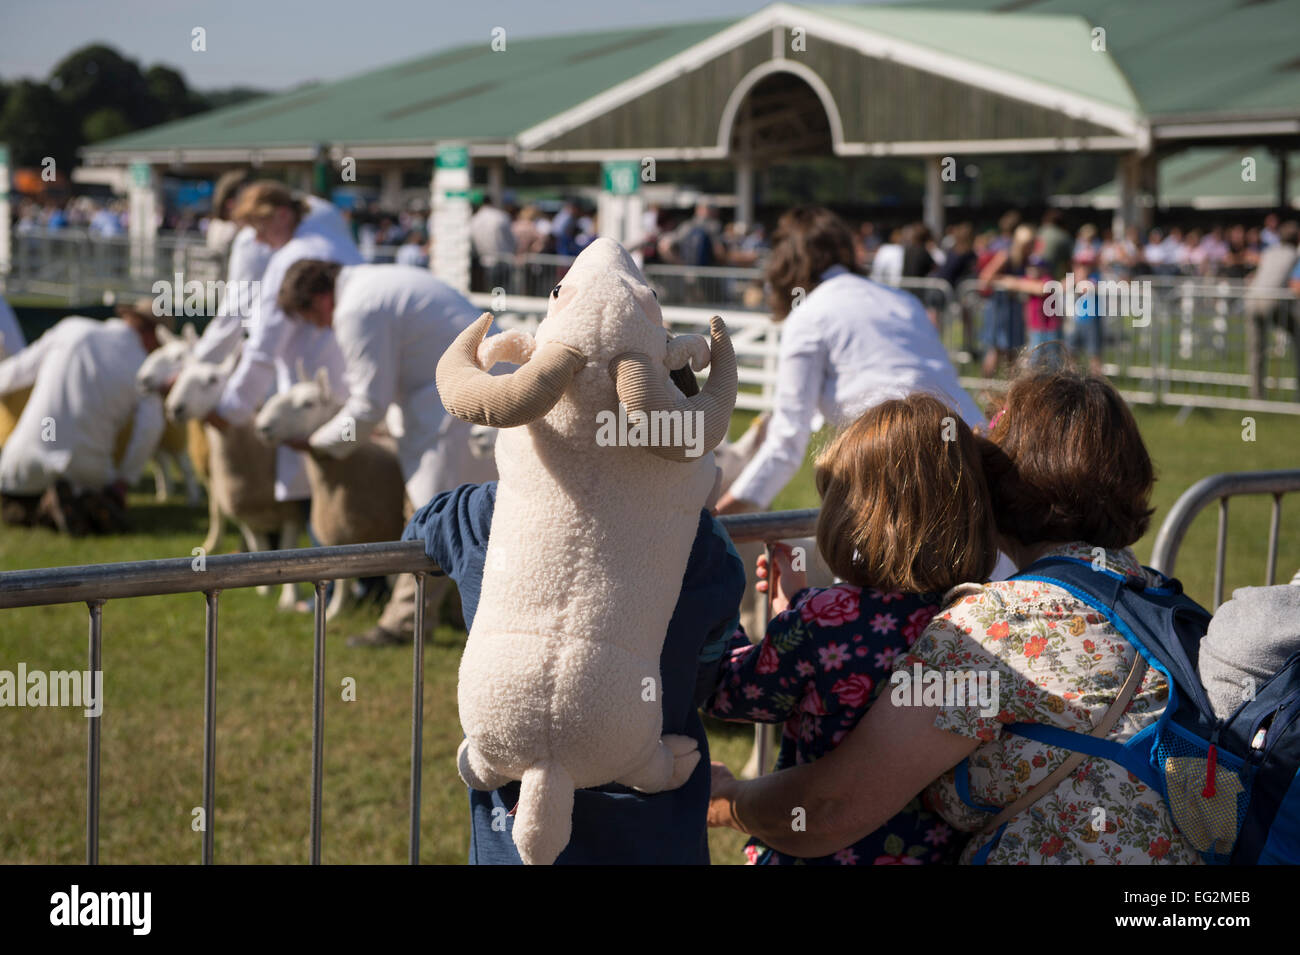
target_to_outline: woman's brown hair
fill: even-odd
[[[851,272],[856,270],[856,254],[853,234],[842,220],[831,211],[821,207],[804,206],[791,209],[780,218],[765,269],[765,276],[770,289],[769,302],[775,320],[783,320],[791,312],[797,288],[808,294],[819,282],[824,271],[838,264]]]
[[[996,561],[995,528],[977,440],[962,419],[937,397],[919,393],[876,405],[845,429],[816,461],[816,483],[822,502],[816,535],[818,548],[828,566],[840,578],[857,586],[909,593],[943,592],[962,582],[986,580]]]
[[[1026,368],[1012,381],[1004,410],[996,419],[984,448],[986,473],[998,530],[1026,545],[1044,542],[1082,542],[1106,548],[1128,547],[1144,535],[1153,512],[1149,502],[1154,482],[1154,469],[1136,422],[1124,400],[1107,380],[1068,367],[1051,371]]]
[[[299,198],[285,185],[273,180],[259,180],[243,187],[238,193],[232,215],[233,220],[243,225],[254,225],[269,218],[277,208],[289,208],[295,217],[295,224],[302,221],[310,210],[305,200]]]

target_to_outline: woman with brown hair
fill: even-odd
[[[724,720],[785,724],[777,768],[811,763],[836,747],[888,685],[891,671],[942,605],[942,594],[961,581],[986,578],[995,557],[994,527],[977,439],[942,400],[920,393],[876,405],[839,435],[817,461],[817,485],[822,501],[816,540],[823,559],[842,582],[826,588],[807,588],[803,573],[790,570],[792,550],[779,544],[785,568],[773,576],[772,619],[760,644],[752,646],[742,630],[735,633],[705,711]],[[848,847],[808,862],[819,864],[917,864],[955,861],[963,844],[952,828],[914,800],[876,830]],[[752,839],[745,852],[751,863],[792,864],[799,860]],[[766,589],[767,563],[760,557],[759,572]]]
[[[1165,676],[1138,664],[1135,649],[1102,614],[1060,586],[1013,578],[995,583],[965,585],[946,594],[947,608],[932,619],[892,678],[902,684],[972,674],[995,692],[977,702],[941,694],[936,700],[905,693],[872,707],[840,746],[818,762],[742,783],[716,763],[710,822],[740,828],[790,855],[822,857],[871,833],[920,793],[956,829],[976,833],[961,861],[1000,863],[1198,863],[1201,858],[1177,830],[1163,797],[1103,757],[1082,757],[1005,730],[1008,723],[1034,723],[1122,743],[1158,720],[1169,697]],[[1146,585],[1156,581],[1129,550],[1148,528],[1153,469],[1133,416],[1109,382],[1067,371],[1029,372],[1014,381],[985,446],[985,467],[1000,546],[1022,569],[1047,556],[1078,560]],[[789,815],[795,806],[805,809],[806,831],[792,832]]]
[[[909,294],[878,284],[856,273],[855,241],[849,229],[833,212],[817,207],[794,208],[780,218],[766,269],[773,320],[783,322],[773,412],[763,444],[718,504],[719,514],[766,508],[801,466],[818,412],[834,427],[842,427],[879,402],[923,390],[939,396],[971,426],[983,425],[983,415],[962,387],[936,331],[919,301]]]

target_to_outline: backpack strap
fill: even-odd
[[[1087,758],[1087,754],[1076,750],[1051,774],[1015,801],[1004,808],[983,827],[981,834],[986,835],[993,832],[1051,792]],[[1147,670],[1147,664],[1141,653],[1135,652],[1133,664],[1115,699],[1102,716],[1088,736],[1099,738],[1104,738],[1116,724],[1127,708],[1141,684]]]

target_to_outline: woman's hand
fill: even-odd
[[[724,492],[718,500],[714,509],[716,516],[723,516],[729,514],[736,514],[753,512],[759,510],[758,505],[751,501],[734,497],[728,492]]]
[[[723,763],[714,761],[711,765],[711,789],[707,820],[709,827],[728,827],[741,829],[734,813],[734,802],[740,783]]]
[[[793,548],[783,542],[776,542],[770,545],[773,559],[771,568],[765,553],[758,557],[756,568],[757,583],[756,588],[759,593],[768,593],[771,587],[771,614],[775,616],[787,610],[793,596],[808,585],[806,572],[801,569],[796,571],[793,566],[795,556]]]

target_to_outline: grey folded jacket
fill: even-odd
[[[1235,590],[1231,599],[1220,606],[1210,622],[1206,636],[1200,644],[1199,674],[1216,716],[1226,718],[1245,700],[1247,687],[1258,688],[1281,667],[1290,656],[1300,650],[1300,586],[1284,584],[1268,587],[1246,587]]]

